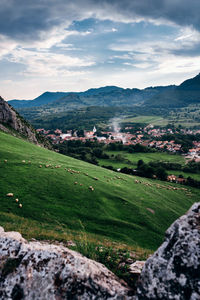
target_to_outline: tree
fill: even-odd
[[[167,178],[167,173],[163,167],[159,167],[155,172],[156,172],[156,177],[157,175],[158,179],[162,180],[166,180]]]
[[[76,133],[78,137],[84,137],[85,136],[84,131],[85,130],[81,129],[76,132]]]
[[[144,161],[140,159],[139,161],[138,159],[137,165],[138,170],[143,164],[144,166]]]

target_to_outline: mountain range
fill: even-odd
[[[16,108],[42,107],[48,107],[67,106],[71,105],[80,106],[130,106],[142,103],[150,98],[159,94],[163,92],[173,90],[176,86],[156,87],[149,87],[143,90],[132,88],[134,89],[125,89],[114,86],[108,86],[95,89],[90,89],[84,92],[46,92],[36,98],[32,100],[12,100],[7,102]]]
[[[90,89],[84,92],[46,92],[32,100],[11,100],[7,102],[13,106],[13,107],[22,109],[25,108],[41,107],[45,109],[50,109],[54,108],[67,110],[79,107],[92,106],[117,106],[115,107],[125,106],[145,105],[145,106],[170,108],[171,107],[181,107],[200,102],[200,73],[199,75],[185,81],[178,86],[174,85],[150,87],[143,89],[129,88],[125,89],[114,86],[109,86]]]
[[[167,90],[163,91],[159,94],[155,95],[150,99],[146,100],[146,105],[150,105],[154,107],[170,107],[168,108],[175,107],[182,107],[187,106],[190,104],[200,103],[200,74],[199,74],[193,78],[187,80],[170,90]]]

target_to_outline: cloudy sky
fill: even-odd
[[[122,87],[134,87],[143,88],[148,86],[178,84],[186,79],[197,75],[200,71],[200,0],[75,0],[0,0],[0,95],[6,99],[32,99],[46,91],[83,91],[93,87],[97,87],[109,85],[116,85]]]

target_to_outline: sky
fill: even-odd
[[[144,88],[150,86],[179,84],[186,79],[193,77],[200,72],[200,0],[75,0],[0,0],[0,94],[5,100],[16,99],[33,99],[46,91],[84,91],[90,88],[113,85],[125,88]]]

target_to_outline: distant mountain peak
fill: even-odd
[[[192,89],[196,90],[200,90],[200,72],[199,74],[192,78],[186,80],[182,83],[181,84],[179,87],[180,89],[184,89],[186,88],[192,90]]]

